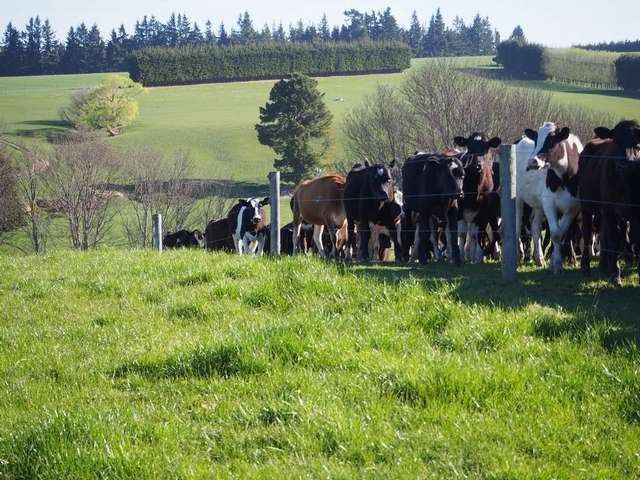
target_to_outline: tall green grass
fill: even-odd
[[[640,476],[640,390],[638,386],[638,278],[634,275],[625,289],[609,289],[603,282],[582,282],[577,271],[556,278],[545,272],[524,270],[519,286],[503,285],[495,266],[473,266],[460,270],[439,264],[423,269],[342,266],[312,258],[258,259],[186,251],[165,253],[109,251],[85,253],[62,252],[42,257],[0,258],[0,478],[76,479],[81,478],[585,478],[628,479]]]

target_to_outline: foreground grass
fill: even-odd
[[[544,272],[524,271],[519,287],[502,285],[497,266],[454,268],[436,265],[423,270],[391,267],[345,267],[312,259],[252,259],[185,251],[162,254],[110,250],[85,254],[62,252],[40,258],[0,256],[0,474],[0,478],[354,478],[632,478],[640,476],[639,279],[634,275],[625,288],[615,290],[598,281],[583,282],[575,271],[556,278]]]

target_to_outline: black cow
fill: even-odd
[[[205,238],[201,231],[197,229],[193,231],[183,230],[173,233],[169,233],[164,237],[163,242],[164,247],[168,249],[187,248],[203,248],[205,244]]]
[[[396,261],[401,261],[401,256],[400,252],[401,246],[401,221],[403,212],[402,203],[402,192],[396,192],[393,201],[384,202],[374,221],[370,223],[371,236],[370,243],[370,250],[377,260],[383,261],[387,260],[389,250],[393,243]]]
[[[495,253],[499,251],[498,245],[499,239],[500,199],[496,189],[494,176],[498,170],[494,168],[493,156],[491,150],[499,147],[502,142],[497,136],[489,140],[485,133],[474,132],[468,138],[456,136],[454,140],[457,146],[467,149],[460,157],[465,169],[465,175],[463,187],[464,195],[459,204],[459,223],[458,227],[459,235],[458,244],[466,254],[466,234],[468,229],[471,243],[468,247],[470,261],[482,261],[485,251],[480,244],[485,243],[488,252]],[[488,225],[492,231],[491,240],[484,242]]]
[[[364,165],[356,164],[348,174],[344,192],[344,204],[348,225],[348,237],[347,258],[350,258],[352,251],[357,248],[357,257],[359,261],[369,261],[370,223],[375,222],[384,203],[394,201],[394,189],[390,169],[395,166],[395,160],[388,165],[378,164],[371,166],[366,161]],[[357,224],[358,230],[358,240],[356,244],[355,228]]]
[[[262,253],[259,232],[266,226],[263,207],[269,204],[269,199],[268,197],[261,200],[254,198],[244,199],[240,199],[236,205],[232,208],[227,217],[229,222],[230,233],[233,239],[235,249],[237,253],[241,255],[245,253]]]
[[[417,232],[418,245],[414,245],[421,263],[428,263],[427,249],[431,238],[435,238],[436,233],[434,225],[445,221],[450,231],[452,241],[446,243],[450,245],[453,261],[459,266],[461,262],[458,243],[452,239],[457,238],[458,200],[462,197],[465,172],[460,160],[457,156],[418,152],[407,160],[402,169],[403,182],[404,210],[403,231]],[[409,259],[408,245],[403,244],[403,259]]]
[[[586,145],[580,157],[579,194],[581,205],[583,224],[583,244],[582,269],[585,274],[589,275],[592,241],[592,222],[596,213],[600,213],[600,269],[616,285],[621,285],[621,272],[618,258],[623,251],[627,234],[629,233],[631,243],[636,249],[640,247],[640,163],[640,125],[634,121],[622,121],[612,130],[601,126],[595,130],[597,138]]]
[[[235,251],[235,248],[232,236],[230,232],[229,222],[228,218],[218,220],[214,220],[209,223],[205,231],[206,247],[208,250],[215,251],[223,251],[231,253]]]

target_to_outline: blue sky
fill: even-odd
[[[447,23],[457,14],[469,21],[478,11],[484,16],[489,16],[493,24],[504,35],[508,35],[517,23],[522,25],[529,39],[551,46],[566,46],[571,44],[608,40],[637,39],[640,35],[640,0],[582,0],[536,1],[530,0],[497,1],[457,0],[416,2],[407,0],[325,0],[321,1],[285,0],[204,1],[200,0],[31,0],[19,1],[3,0],[0,15],[3,26],[11,20],[21,28],[30,16],[37,14],[50,19],[59,38],[63,38],[68,28],[81,22],[91,23],[96,22],[104,34],[122,22],[129,32],[136,19],[145,14],[154,14],[163,21],[174,11],[184,12],[192,20],[202,25],[208,17],[216,25],[223,20],[228,27],[234,24],[240,12],[246,10],[250,12],[256,25],[282,21],[285,26],[300,19],[317,22],[323,13],[327,14],[331,24],[342,23],[344,7],[366,10],[379,10],[389,5],[401,24],[408,25],[411,13],[415,8],[422,21],[427,21],[432,12],[440,5]]]

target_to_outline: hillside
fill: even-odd
[[[638,277],[625,289],[605,289],[599,282],[583,282],[575,271],[556,278],[545,272],[524,271],[521,287],[502,286],[496,266],[466,267],[463,271],[436,264],[426,270],[390,267],[347,267],[306,258],[273,260],[232,257],[185,251],[166,254],[106,250],[87,254],[64,252],[50,256],[15,258],[0,256],[0,359],[0,478],[92,478],[99,474],[113,478],[280,478],[321,477],[344,478],[632,478],[640,476],[640,391],[638,387]]]

